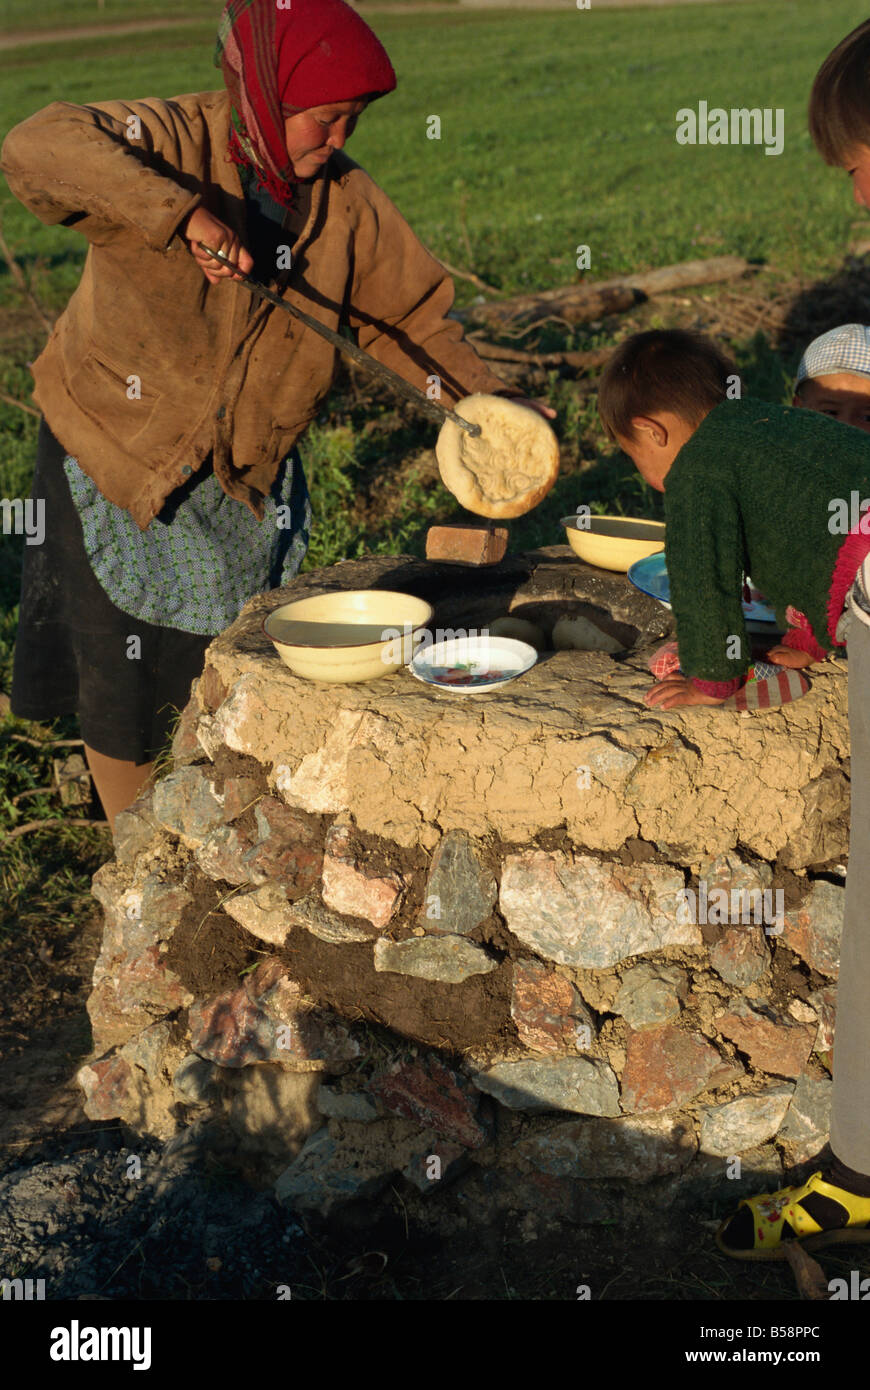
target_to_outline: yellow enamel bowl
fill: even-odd
[[[280,606],[267,616],[262,626],[284,663],[298,676],[324,683],[349,683],[372,680],[394,672],[412,658],[414,634],[426,628],[435,613],[430,603],[395,590],[351,590],[313,595]]]
[[[605,569],[626,572],[634,562],[664,550],[665,523],[607,515],[578,517],[576,515],[562,518],[569,543],[576,554],[587,563]]]

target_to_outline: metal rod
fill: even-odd
[[[397,373],[371,356],[348,339],[335,332],[270,290],[259,281],[242,273],[224,253],[213,250],[200,240],[199,246],[210,256],[233,269],[237,278],[255,294],[291,314],[330,343],[333,347],[382,379],[401,395],[415,403],[425,414],[441,423],[449,418],[475,438],[481,434],[481,426],[468,421],[453,411],[426,396],[423,391],[409,383]]]

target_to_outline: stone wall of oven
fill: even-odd
[[[176,733],[169,772],[118,820],[115,857],[93,880],[106,920],[90,1003],[95,1057],[79,1072],[88,1111],[238,1165],[299,1210],[319,1210],[402,1183],[406,1201],[431,1204],[433,1192],[457,1179],[473,1199],[528,1210],[550,1203],[568,1219],[605,1220],[635,1200],[669,1203],[721,1182],[732,1196],[807,1165],[825,1146],[848,811],[848,734],[844,667],[836,662],[817,669],[809,695],[784,710],[743,716],[719,710],[652,712],[643,705],[649,640],[619,663],[602,654],[558,652],[502,692],[459,700],[437,694],[402,673],[360,686],[311,686],[283,667],[259,627],[276,596],[258,597],[213,645]],[[782,917],[760,923],[685,921],[679,894],[700,886],[781,892]],[[290,593],[330,587],[395,587],[426,593],[432,566],[392,559],[347,563],[296,581]],[[519,584],[512,607],[524,610],[557,581],[540,573]]]

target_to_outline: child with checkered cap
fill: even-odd
[[[807,348],[798,367],[792,404],[818,411],[853,427],[870,431],[870,326],[851,323],[834,328],[816,338]]]

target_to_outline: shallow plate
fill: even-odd
[[[670,589],[664,554],[655,554],[634,563],[627,572],[629,580],[642,592],[656,599],[670,610]],[[775,624],[777,620],[775,612],[771,606],[766,603],[754,600],[750,602],[743,601],[742,606],[745,617],[748,621]]]
[[[430,645],[417,653],[407,668],[416,679],[452,694],[476,694],[497,688],[517,678],[535,664],[538,654],[532,646],[518,640],[493,636],[455,638]]]

